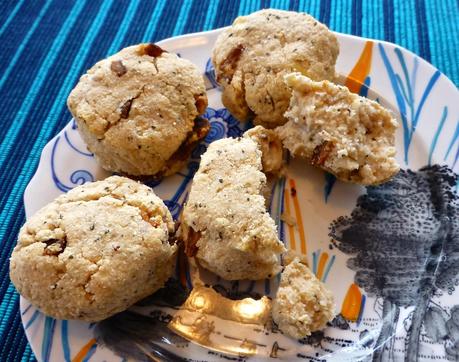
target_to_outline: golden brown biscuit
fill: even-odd
[[[300,259],[296,257],[287,265],[281,275],[281,279],[280,284],[272,305],[272,315],[274,321],[282,332],[290,336],[298,339],[309,335],[313,332],[324,328],[327,322],[333,320],[335,306],[331,292],[316,277]]]
[[[82,185],[59,197],[36,213],[22,228],[10,261],[10,277],[18,292],[44,313],[58,319],[78,319],[88,321],[96,321],[104,319],[127,308],[160,288],[171,275],[175,264],[176,245],[169,245],[169,235],[175,230],[171,215],[165,205],[150,188],[126,178],[114,176],[102,181]]]
[[[280,270],[279,255],[285,250],[282,242],[278,239],[276,225],[265,208],[265,199],[262,194],[266,183],[266,177],[262,170],[262,153],[259,145],[249,137],[236,139],[228,138],[213,142],[202,156],[200,167],[194,177],[190,193],[181,218],[181,237],[185,242],[187,252],[189,256],[195,256],[201,265],[225,279],[229,280],[248,279],[255,280],[272,277]]]
[[[339,50],[336,36],[325,26],[307,14],[273,9],[265,9],[235,19],[231,27],[222,32],[215,44],[212,55],[212,60],[215,68],[217,81],[223,87],[222,102],[238,120],[245,121],[254,117],[254,123],[273,128],[286,122],[284,114],[289,105],[290,93],[283,80],[285,74],[297,71],[315,80],[333,80],[335,76],[335,63]]]
[[[81,136],[102,167],[106,170],[136,176],[162,176],[169,175],[177,171],[183,166],[195,145],[206,136],[209,127],[208,122],[198,118],[206,110],[207,100],[203,78],[197,68],[189,61],[167,52],[153,44],[141,44],[128,47],[94,65],[80,80],[68,97],[68,106],[77,123]]]
[[[286,82],[293,92],[289,109],[285,114],[289,121],[276,130],[284,145],[292,155],[307,159],[313,165],[319,167],[333,174],[341,180],[366,185],[378,184],[388,180],[399,171],[399,166],[395,158],[395,132],[398,124],[390,112],[376,102],[352,93],[345,87],[336,85],[328,81],[316,82],[298,73],[293,73],[285,77]]]

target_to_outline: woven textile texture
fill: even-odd
[[[436,66],[457,85],[459,81],[459,9],[457,0],[260,0],[244,1],[208,0],[157,1],[97,0],[1,0],[0,5],[0,96],[2,111],[0,115],[0,210],[0,239],[2,244],[0,251],[0,361],[26,361],[35,359],[24,335],[19,312],[19,297],[8,278],[9,256],[15,244],[18,231],[25,220],[22,197],[25,188],[36,169],[42,148],[69,120],[70,115],[66,107],[66,97],[82,73],[98,60],[128,45],[147,41],[151,42],[186,33],[208,30],[228,25],[236,16],[267,7],[304,11],[309,13],[336,31],[394,42],[413,51]]]

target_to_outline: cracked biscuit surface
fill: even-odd
[[[104,180],[80,186],[59,197],[36,213],[22,228],[10,261],[10,277],[18,292],[44,313],[58,319],[76,319],[88,321],[98,321],[124,310],[139,300],[159,289],[171,275],[175,264],[176,245],[170,245],[169,238],[175,229],[170,212],[149,187],[123,177],[113,176]]]
[[[194,177],[189,197],[181,217],[180,236],[185,242],[186,251],[189,256],[195,256],[201,265],[223,278],[229,280],[248,279],[255,280],[272,277],[280,270],[279,255],[286,249],[278,238],[276,226],[265,207],[265,199],[262,194],[266,183],[266,177],[262,170],[262,152],[258,143],[249,137],[236,139],[228,138],[213,142],[202,156],[200,167]]]
[[[345,87],[336,85],[328,81],[316,82],[298,73],[291,73],[284,78],[286,82],[293,92],[289,109],[285,114],[289,121],[284,125],[276,129],[284,147],[288,149],[292,155],[307,159],[311,164],[331,173],[341,180],[366,185],[378,184],[388,180],[399,171],[399,166],[395,158],[395,132],[399,124],[390,112],[376,102],[352,93]]]
[[[272,305],[272,316],[274,321],[282,332],[294,338],[302,338],[309,335],[313,332],[324,328],[329,321],[333,319],[335,306],[332,294],[324,285],[310,270],[299,257],[294,257],[285,268],[281,274],[280,284]]]
[[[113,55],[95,64],[79,81],[68,97],[67,104],[78,125],[81,136],[102,167],[106,170],[136,176],[166,176],[179,170],[187,159],[194,145],[205,136],[208,130],[208,123],[198,118],[205,110],[207,103],[203,78],[199,71],[190,61],[180,58],[175,54],[166,52],[154,44],[141,44],[128,47]]]
[[[222,32],[215,44],[212,55],[217,81],[223,87],[222,102],[239,121],[246,121],[254,116],[254,123],[270,128],[286,123],[284,114],[289,105],[290,93],[283,80],[285,74],[297,71],[315,80],[333,80],[335,76],[335,64],[339,49],[335,35],[326,27],[308,14],[270,9],[265,9],[234,20],[232,26]]]

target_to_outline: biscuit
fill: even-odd
[[[262,153],[259,145],[249,137],[236,139],[228,138],[212,142],[207,151],[202,155],[200,167],[194,177],[188,199],[181,216],[180,236],[184,241],[187,255],[194,256],[202,266],[227,280],[249,279],[254,280],[273,277],[280,269],[279,256],[285,249],[277,234],[277,229],[265,206],[265,199],[262,194],[267,179],[262,170]]]
[[[265,174],[277,176],[283,169],[283,158],[284,154],[281,140],[279,138],[274,130],[266,129],[261,126],[257,126],[248,130],[244,133],[244,137],[251,139],[257,143],[262,155],[262,169]]]
[[[297,71],[315,80],[333,80],[335,76],[335,64],[339,51],[338,42],[334,34],[326,27],[308,14],[270,9],[265,9],[235,19],[231,27],[223,31],[216,41],[212,55],[217,81],[222,87],[222,101],[225,106],[238,120],[243,121],[254,118],[254,123],[270,128],[286,123],[284,114],[289,105],[290,93],[283,80],[285,74]]]
[[[285,115],[289,120],[286,124],[276,129],[284,147],[288,149],[292,155],[307,159],[311,164],[331,173],[341,180],[366,185],[378,184],[388,180],[398,172],[400,168],[395,158],[395,134],[398,124],[390,112],[376,102],[352,93],[345,87],[336,85],[328,81],[316,82],[298,73],[286,75],[285,80],[293,92],[289,108]]]
[[[261,151],[262,155],[261,162],[262,160],[262,170],[266,177],[266,182],[261,192],[261,193],[265,199],[265,203],[266,207],[269,207],[269,202],[271,199],[272,191],[275,183],[281,175],[285,173],[284,162],[284,150],[280,139],[274,130],[268,129],[261,126],[256,126],[248,130],[243,134],[244,138],[249,138],[257,143],[258,147]]]
[[[207,100],[203,78],[197,68],[189,61],[167,52],[153,44],[141,44],[128,47],[113,55],[95,64],[79,81],[68,97],[68,106],[78,125],[78,129],[89,150],[94,153],[99,164],[106,170],[134,176],[166,176],[178,171],[185,163],[195,145],[206,136],[209,129],[208,122],[198,117],[206,110]]]
[[[272,316],[274,321],[282,332],[292,337],[297,339],[309,336],[313,332],[324,328],[327,322],[333,320],[335,306],[331,292],[316,277],[300,259],[296,257],[287,265],[281,274],[280,284],[272,305]]]
[[[123,177],[113,176],[104,180],[80,186],[59,197],[36,213],[20,230],[18,241],[10,259],[10,277],[18,292],[44,313],[58,319],[76,319],[88,321],[98,321],[124,310],[136,302],[158,290],[172,274],[175,263],[176,246],[168,242],[174,230],[174,224],[170,213],[164,204],[149,187]]]

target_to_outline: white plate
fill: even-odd
[[[366,190],[355,185],[333,182],[334,178],[294,160],[289,166],[288,176],[277,184],[271,207],[272,214],[278,224],[279,234],[288,246],[306,253],[312,269],[335,294],[338,316],[324,332],[300,341],[293,340],[274,330],[226,320],[210,315],[204,318],[206,323],[214,322],[214,328],[203,337],[203,330],[189,325],[188,336],[209,349],[175,335],[167,329],[167,322],[177,313],[177,308],[155,306],[153,301],[99,327],[82,322],[54,320],[43,315],[21,297],[22,320],[29,341],[38,360],[67,361],[112,361],[143,358],[174,359],[170,353],[193,360],[244,360],[243,353],[253,354],[250,360],[266,360],[270,356],[293,360],[355,360],[377,358],[415,360],[417,354],[420,360],[458,358],[459,348],[459,293],[455,290],[459,258],[457,204],[457,180],[450,171],[436,167],[417,173],[402,172],[396,180],[382,187]],[[341,75],[355,77],[354,90],[366,95],[368,89],[359,83],[370,85],[369,95],[401,115],[401,123],[396,140],[399,160],[403,169],[417,170],[424,166],[438,164],[457,170],[459,95],[454,84],[432,66],[414,54],[392,44],[337,33],[341,51],[336,66]],[[87,151],[74,125],[71,121],[43,150],[37,171],[27,187],[24,197],[27,218],[62,193],[82,183],[107,177],[107,173],[100,169]],[[220,30],[187,35],[162,41],[162,47],[192,61],[206,74],[210,107],[207,112],[212,128],[206,143],[221,137],[241,135],[241,127],[222,106],[219,91],[213,80],[208,57]],[[203,144],[182,173],[168,178],[154,188],[157,194],[166,200],[175,217],[184,200],[191,173],[195,170]],[[236,295],[273,292],[279,279],[254,283],[227,283],[207,275],[210,284],[219,284],[222,294]],[[359,208],[352,219],[340,219],[333,234],[341,243],[331,242],[330,224],[341,216],[350,215],[360,195]],[[179,263],[179,279],[189,288],[192,281],[186,263]],[[279,219],[283,211],[296,219],[296,226],[290,227]],[[416,280],[424,282],[418,292]],[[231,351],[240,351],[241,357],[232,355]],[[114,349],[124,357],[115,355]]]

